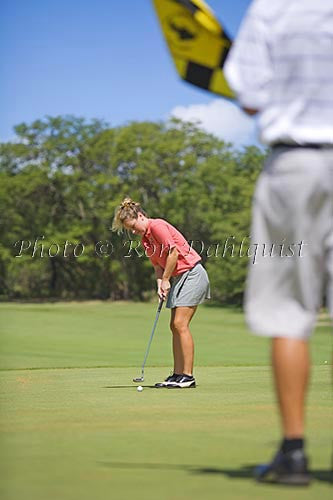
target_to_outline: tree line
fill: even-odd
[[[141,202],[150,217],[165,218],[179,229],[201,255],[210,277],[214,302],[221,303],[239,303],[242,299],[247,264],[253,253],[249,239],[250,209],[254,185],[265,158],[265,152],[253,146],[237,150],[233,146],[202,130],[195,124],[174,119],[168,122],[135,122],[119,127],[112,127],[100,120],[87,120],[72,116],[42,118],[30,124],[21,123],[15,127],[15,140],[0,144],[0,300],[35,299],[104,299],[149,300],[154,293],[155,286],[153,270],[137,239],[129,234],[118,235],[110,231],[114,211],[123,197],[128,196]]]

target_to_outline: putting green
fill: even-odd
[[[1,346],[1,409],[2,449],[0,464],[2,478],[0,496],[2,500],[75,500],[134,499],[141,500],[219,499],[279,499],[282,493],[286,499],[331,498],[332,487],[329,470],[332,447],[331,436],[332,422],[330,372],[330,347],[329,328],[324,317],[313,339],[314,365],[307,409],[307,438],[314,478],[311,487],[298,489],[256,484],[252,479],[252,465],[269,458],[274,451],[279,437],[279,424],[271,385],[267,341],[248,335],[241,312],[236,311],[202,307],[193,323],[193,332],[196,342],[198,388],[189,390],[158,390],[148,387],[168,374],[171,359],[167,311],[162,313],[147,366],[143,393],[138,393],[131,379],[140,374],[140,367],[156,309],[155,305],[137,304],[74,303],[70,304],[25,305],[1,304],[0,310],[3,326]]]

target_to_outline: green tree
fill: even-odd
[[[4,298],[102,298],[143,300],[151,295],[155,283],[151,265],[140,249],[135,251],[128,235],[117,236],[110,229],[114,210],[124,196],[128,195],[140,201],[151,217],[163,217],[178,227],[200,252],[211,277],[213,294],[218,303],[239,302],[242,296],[247,258],[214,255],[217,243],[221,246],[228,237],[245,237],[249,235],[250,209],[253,187],[265,156],[258,148],[250,147],[238,152],[230,145],[203,131],[195,124],[173,120],[166,123],[134,122],[122,127],[111,128],[102,121],[67,116],[51,117],[15,127],[17,136],[14,142],[0,144],[0,219],[1,231],[0,254],[0,295]],[[97,255],[95,246],[98,241],[107,254]],[[25,250],[18,256],[23,240]]]

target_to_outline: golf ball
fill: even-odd
[[[137,389],[138,392],[142,392],[143,391],[143,387],[142,386],[138,386]]]

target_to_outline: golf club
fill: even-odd
[[[150,347],[154,334],[158,320],[163,304],[164,300],[160,299],[154,323],[150,337],[146,351],[144,358],[143,365],[142,363],[141,377],[133,378],[133,382],[143,382],[144,380],[144,369],[147,358],[149,353]]]

